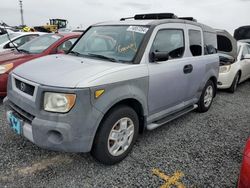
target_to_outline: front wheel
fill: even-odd
[[[125,158],[132,149],[138,135],[139,129],[139,122],[137,114],[133,109],[127,106],[117,106],[110,111],[105,117],[100,126],[101,126],[97,133],[93,146],[91,153],[94,158],[103,164],[112,165],[121,161]]]
[[[200,98],[198,103],[198,107],[197,111],[201,113],[206,112],[208,111],[211,106],[211,104],[212,104],[215,92],[215,88],[214,84],[210,79],[206,84],[203,90]]]

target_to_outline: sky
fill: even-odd
[[[233,34],[234,29],[244,25],[250,25],[250,0],[145,0],[141,1],[129,0],[118,0],[114,1],[110,0],[44,0],[40,1],[36,0],[23,0],[24,18],[24,23],[29,26],[35,26],[44,25],[48,22],[49,18],[61,18],[69,20],[69,26],[73,28],[80,27],[85,30],[91,24],[105,21],[118,20],[122,17],[128,17],[140,13],[158,13],[167,12],[174,13],[178,16],[190,16],[195,18],[202,23],[218,29],[225,29]],[[19,4],[19,0],[0,0],[1,3],[0,8],[0,20],[10,25],[20,25],[21,23]]]

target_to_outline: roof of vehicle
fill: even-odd
[[[62,33],[56,33],[56,34],[66,37],[71,37],[83,35],[82,34],[81,32],[64,32]],[[50,32],[50,34],[51,34],[51,33]]]
[[[47,33],[39,32],[13,32],[16,33],[20,34],[20,36],[28,35],[33,34],[35,34],[42,35]]]
[[[153,19],[151,20],[129,20],[119,21],[103,22],[95,24],[96,25],[140,25],[144,26],[143,25],[147,26],[148,25],[153,26],[162,25],[160,24],[174,23],[178,23],[189,24],[201,27],[204,30],[202,31],[213,32],[214,34],[215,30],[214,29],[206,25],[196,22],[187,20],[179,19],[162,19],[156,20],[158,19]]]
[[[241,40],[238,40],[238,42],[240,42],[250,44],[250,39],[245,39]]]
[[[248,45],[249,47],[250,44],[244,40],[241,40],[237,41],[237,44],[240,45]],[[249,41],[250,43],[250,40]]]

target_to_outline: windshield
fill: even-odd
[[[50,47],[50,46],[61,38],[61,36],[54,34],[45,34],[47,35],[43,35],[23,45],[18,48],[18,50],[23,51],[25,52],[34,54],[41,53]]]
[[[122,26],[116,25],[118,26],[95,26],[91,28],[87,31],[73,48],[70,53],[80,56],[88,57],[92,58],[103,59],[110,61],[121,62],[132,62],[140,46],[145,35],[148,30],[148,27],[142,26]]]
[[[8,37],[8,35],[6,34],[0,36],[0,44],[2,44],[10,40],[9,39],[10,38],[11,39],[15,38],[16,37],[22,35],[19,33],[9,33],[9,38]]]

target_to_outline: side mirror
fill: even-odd
[[[250,59],[250,54],[245,54],[247,55],[244,55],[242,59]]]
[[[152,62],[156,62],[165,61],[169,60],[169,54],[166,52],[158,52],[154,51],[156,52],[151,52],[150,55],[150,61]]]

